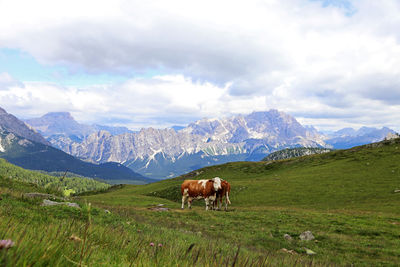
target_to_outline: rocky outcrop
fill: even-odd
[[[390,132],[386,135],[385,140],[391,140],[395,139],[400,138],[400,135],[397,133]]]
[[[294,148],[286,149],[274,152],[270,154],[262,160],[264,161],[279,160],[310,155],[327,153],[332,151],[331,149],[323,148],[306,148],[303,147],[299,148]]]
[[[12,115],[6,112],[4,109],[0,108],[0,130],[6,131],[27,139],[47,145],[51,145],[50,144],[46,139],[25,123],[19,120],[19,119]]]
[[[80,207],[77,203],[71,202],[60,202],[52,201],[47,199],[43,199],[41,206],[59,206],[64,205],[66,206],[80,209]]]
[[[300,240],[305,241],[310,241],[314,239],[315,239],[315,238],[311,231],[306,231],[302,233],[299,236]]]

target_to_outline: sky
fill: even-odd
[[[105,1],[97,0],[41,1],[0,0],[0,107],[22,119],[39,117],[48,112],[67,111],[80,123],[122,126],[135,130],[145,127],[165,128],[175,125],[185,125],[201,118],[215,118],[275,109],[288,113],[305,125],[312,125],[323,132],[349,127],[358,128],[362,126],[379,127],[385,126],[400,131],[400,0],[249,0],[245,1],[225,0],[214,1],[204,0]]]

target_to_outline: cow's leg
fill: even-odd
[[[181,209],[184,209],[185,202],[187,198],[185,195],[182,195],[182,204]]]
[[[184,207],[186,200],[188,196],[188,189],[184,189],[184,191],[182,195],[182,204],[181,209],[184,209]]]
[[[205,198],[206,208],[207,211],[209,208],[209,204],[210,204],[209,202],[209,198],[207,198],[209,197]]]
[[[217,205],[215,204],[218,202],[214,201],[213,204],[213,209],[217,210],[215,209],[217,209]],[[218,197],[217,198],[218,200]]]
[[[212,210],[216,210],[217,209],[216,204],[217,206],[217,198],[218,198],[216,194],[215,194],[211,196],[209,196],[210,203],[211,201],[210,205],[211,204],[210,206]]]
[[[193,200],[192,196],[191,198],[190,196],[188,199],[188,208],[191,209],[191,204]]]
[[[212,206],[214,210],[217,210],[218,208],[218,200],[219,196],[217,194],[216,199],[211,203],[213,203]]]
[[[228,204],[232,204],[231,203],[229,199],[229,192],[226,192],[225,205],[225,212],[227,210]]]

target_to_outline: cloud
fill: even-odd
[[[360,99],[358,95],[346,95],[346,101],[353,103],[351,107],[346,109],[332,105],[330,101],[321,101],[321,98],[333,98],[330,92],[326,94],[304,97],[292,91],[291,87],[281,87],[268,96],[234,96],[230,94],[230,84],[220,87],[211,83],[195,81],[181,75],[165,75],[149,78],[134,78],[120,84],[113,84],[90,86],[79,88],[73,86],[63,87],[53,83],[25,82],[23,87],[11,86],[6,90],[0,91],[0,101],[2,107],[21,118],[37,117],[51,111],[69,111],[79,122],[115,125],[123,125],[136,130],[145,127],[163,128],[178,124],[184,125],[204,117],[225,117],[238,114],[247,114],[253,111],[260,111],[276,108],[286,112],[296,117],[303,123],[317,126],[320,129],[337,129],[346,126],[358,127],[366,125],[379,127],[383,125],[398,129],[396,122],[400,120],[400,106],[393,106],[388,108],[382,101],[365,98]]]
[[[23,87],[23,84],[17,80],[15,79],[9,74],[5,72],[1,73],[0,74],[0,91],[5,89],[11,86],[16,86]]]
[[[400,2],[395,0],[335,1],[330,0],[318,1],[297,0],[243,1],[122,1],[20,1],[2,0],[0,4],[0,47],[19,49],[28,53],[42,64],[67,67],[72,73],[124,74],[128,81],[106,85],[66,87],[45,82],[16,84],[5,82],[6,78],[0,76],[0,85],[9,88],[9,95],[2,94],[1,102],[21,109],[41,104],[34,113],[68,109],[88,122],[109,116],[131,121],[131,126],[164,125],[174,121],[184,121],[203,116],[213,117],[275,108],[300,116],[303,121],[326,127],[349,124],[375,124],[377,114],[382,118],[381,123],[395,125],[400,121],[393,113],[400,111],[399,79],[400,51]],[[151,77],[144,75],[149,72],[155,74]]]
[[[79,88],[74,86],[64,87],[53,83],[31,82],[25,82],[22,87],[18,86],[9,86],[6,90],[0,91],[0,100],[1,106],[11,113],[23,118],[40,116],[51,111],[70,111],[80,122],[93,123],[101,123],[125,125],[135,129],[143,127],[168,127],[174,124],[186,124],[202,117],[220,117],[232,115],[239,111],[249,114],[255,107],[261,110],[265,109],[265,98],[256,97],[244,98],[233,97],[228,94],[229,86],[219,87],[210,83],[194,81],[181,75],[165,75],[148,78],[135,78],[120,84],[90,86]]]

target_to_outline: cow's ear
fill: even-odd
[[[208,182],[213,182],[213,180],[211,179],[209,179]]]

